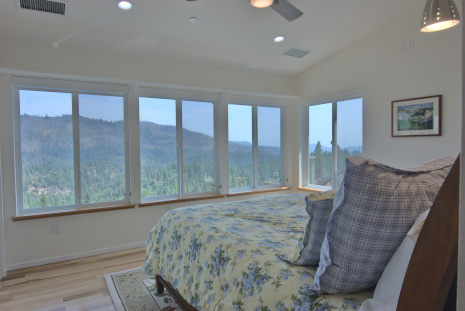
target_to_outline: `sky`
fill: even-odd
[[[363,99],[353,99],[351,100],[341,101],[337,103],[337,135],[338,143],[341,148],[353,146],[363,146]],[[322,146],[331,147],[332,133],[332,103],[309,106],[309,144],[313,145],[320,141]]]
[[[30,115],[53,117],[72,114],[72,93],[48,92],[42,91],[20,90],[20,114],[26,113]],[[118,121],[124,119],[124,114],[123,97],[117,96],[79,94],[80,108],[80,115],[86,117],[100,119],[108,121]]]
[[[20,113],[41,116],[47,115],[51,117],[72,114],[72,95],[68,93],[20,90]],[[363,146],[363,134],[362,117],[363,107],[362,98],[338,102],[338,143],[341,147],[356,146]],[[81,116],[109,121],[116,121],[123,120],[124,116],[123,97],[115,96],[80,94],[79,99]],[[183,128],[207,135],[213,136],[214,124],[213,104],[207,102],[183,101],[182,107],[183,113]],[[280,109],[275,107],[257,107],[257,115],[258,143],[262,146],[269,146],[280,147],[281,128],[280,123]],[[152,122],[164,125],[176,125],[175,100],[169,99],[145,98],[140,97],[140,120]],[[331,103],[311,106],[309,112],[309,144],[315,144],[319,141],[325,146],[329,147],[331,140],[331,126],[332,120]],[[245,105],[229,105],[228,111],[229,129],[229,141],[246,141],[252,144],[252,107]]]
[[[214,129],[214,121],[213,104],[208,102],[182,101],[182,124],[184,129],[186,129],[213,137]],[[142,96],[139,100],[139,110],[140,120],[155,123],[162,125],[176,125],[176,100],[170,99],[144,98]]]
[[[258,142],[259,146],[267,146],[280,147],[281,141],[280,109],[273,107],[257,107],[257,120]],[[252,143],[252,106],[244,105],[236,105],[232,104],[228,106],[228,111],[229,141],[244,141]]]

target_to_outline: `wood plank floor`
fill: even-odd
[[[27,311],[31,310],[44,311],[79,311],[90,310],[94,311],[115,310],[104,279],[105,274],[139,267],[143,265],[145,254],[145,247],[78,259],[40,266],[7,272],[6,276],[0,283],[0,311]]]

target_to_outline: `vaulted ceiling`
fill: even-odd
[[[59,48],[64,44],[90,49],[95,49],[141,56],[162,58],[228,67],[243,68],[276,74],[292,76],[302,71],[407,11],[420,7],[418,15],[420,19],[423,0],[289,0],[305,14],[290,23],[270,8],[257,9],[251,6],[248,0],[202,0],[196,1],[174,0],[132,0],[133,8],[124,12],[117,7],[118,0],[66,0],[66,15],[59,15],[18,8],[17,0],[0,0],[0,36],[45,42]],[[312,52],[300,59],[282,54],[292,47]],[[285,36],[284,42],[276,43],[272,40],[279,35]],[[189,17],[196,17],[196,22],[190,22]]]

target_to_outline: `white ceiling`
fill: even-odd
[[[47,42],[56,46],[65,45],[152,57],[253,70],[291,76],[298,73],[372,31],[388,21],[416,7],[420,7],[419,20],[421,15],[421,4],[427,0],[288,0],[295,6],[305,13],[293,22],[287,21],[270,8],[259,9],[251,6],[248,0],[203,0],[188,2],[184,0],[132,0],[133,8],[124,12],[117,7],[117,0],[67,0],[67,16],[62,16],[17,8],[15,0],[0,0],[0,36]],[[301,59],[282,55],[291,47],[314,51]],[[280,43],[272,42],[276,35],[283,35],[286,39]],[[197,23],[188,22],[188,17],[197,17]]]

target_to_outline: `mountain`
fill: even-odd
[[[74,205],[75,189],[72,116],[68,115],[57,117],[42,117],[23,114],[20,118],[21,126],[21,140],[23,203],[25,208],[66,205]],[[125,182],[126,176],[124,143],[124,121],[109,121],[79,117],[80,127],[79,141],[81,194],[83,203],[92,203],[123,200],[126,196]],[[176,135],[176,126],[161,125],[149,122],[140,122],[140,133],[141,187],[143,197],[151,197],[161,195],[176,195],[178,191]],[[184,194],[215,191],[214,139],[210,136],[183,129],[183,166]],[[229,142],[230,187],[243,187],[252,185],[252,151],[251,144],[247,142]],[[259,184],[276,183],[279,179],[281,168],[281,157],[280,148],[263,146],[258,148],[259,158]]]
[[[252,144],[250,142],[246,141],[231,141],[230,139],[229,143],[232,144],[234,144],[246,146],[250,146],[251,148]]]

